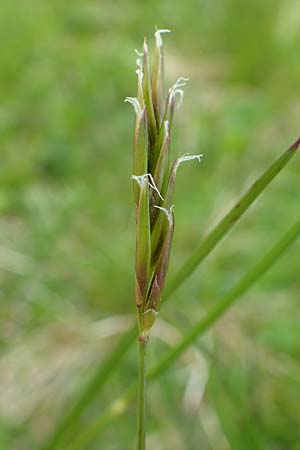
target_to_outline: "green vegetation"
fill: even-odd
[[[114,402],[137,378],[137,346],[127,347],[134,335],[129,331],[135,320],[133,290],[134,222],[132,211],[131,160],[132,118],[123,102],[126,95],[134,95],[134,49],[146,34],[151,37],[155,25],[172,29],[172,35],[165,40],[167,85],[171,84],[181,75],[190,77],[171,147],[173,160],[181,153],[205,154],[200,166],[188,165],[178,175],[175,194],[176,226],[171,257],[169,287],[202,240],[239,197],[299,134],[299,88],[300,66],[298,51],[300,14],[297,2],[225,0],[222,4],[210,1],[136,2],[68,2],[28,0],[24,2],[2,0],[0,8],[0,137],[1,151],[0,228],[0,323],[0,449],[37,449],[46,444],[59,423],[63,424],[59,449],[75,448],[123,450],[135,447],[135,405],[124,415],[118,415],[124,406]],[[148,411],[148,446],[159,450],[222,449],[299,449],[300,409],[298,398],[300,374],[299,353],[299,244],[298,240],[221,321],[184,353],[151,387]],[[299,157],[295,156],[225,239],[184,284],[171,293],[154,326],[150,355],[150,371],[186,338],[230,293],[299,217]],[[93,439],[79,439],[94,424]]]

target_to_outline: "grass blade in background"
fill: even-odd
[[[238,299],[250,289],[273,265],[288,248],[300,235],[300,218],[275,245],[270,251],[261,258],[255,266],[248,271],[231,291],[217,304],[211,309],[203,319],[199,321],[185,337],[151,370],[148,376],[148,381],[154,381],[164,372],[169,368],[171,364],[177,360],[180,355],[202,335],[216,323],[218,319],[222,317]],[[68,448],[68,450],[83,450],[110,421],[124,413],[134,398],[136,393],[136,386],[132,385],[127,389],[126,393],[113,402],[104,415],[92,422],[76,439]]]
[[[219,242],[230,230],[263,191],[284,167],[293,156],[299,147],[300,142],[300,138],[275,161],[254,183],[249,189],[219,223],[208,235],[199,246],[187,260],[168,285],[165,294],[166,297],[170,296],[191,274]]]
[[[137,387],[134,382],[126,391],[126,392],[119,397],[114,401],[109,406],[102,415],[92,422],[86,427],[74,438],[69,445],[63,448],[63,450],[78,450],[85,449],[88,444],[93,441],[100,432],[116,418],[124,414],[129,407],[132,403],[136,396],[137,392]]]
[[[278,174],[295,154],[300,144],[300,138],[277,159],[254,183],[250,188],[220,222],[216,226],[201,243],[198,248],[186,262],[167,286],[164,296],[164,302],[176,290],[195,269],[211,252],[220,241],[226,235],[252,204],[256,199]],[[74,421],[75,423],[82,412],[93,400],[96,394],[105,383],[115,368],[118,364],[120,357],[135,341],[136,331],[135,326],[124,339],[119,347],[111,354],[106,362],[100,365],[91,381],[86,385],[85,389],[73,407],[66,416],[62,418],[54,432],[49,438],[48,442],[39,450],[53,450],[59,448],[58,445],[69,431]]]
[[[222,301],[217,304],[213,307],[211,309],[203,319],[198,322],[179,344],[175,346],[161,362],[150,372],[149,377],[151,379],[155,379],[170,366],[187,347],[193,343],[196,339],[210,328],[218,319],[222,317],[227,310],[244,294],[255,284],[260,277],[266,273],[288,247],[293,243],[300,233],[300,219],[288,231],[274,246],[270,251],[263,256],[255,266],[246,273],[235,287],[224,297]]]
[[[67,436],[75,425],[83,410],[93,401],[108,378],[114,370],[119,364],[126,351],[130,346],[136,335],[136,329],[134,326],[128,333],[121,337],[121,341],[107,359],[106,361],[102,362],[93,377],[91,378],[81,394],[70,409],[61,419],[58,423],[53,433],[45,444],[40,450],[52,450],[58,448],[62,449],[61,442]]]

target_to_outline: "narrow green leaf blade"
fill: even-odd
[[[296,142],[277,159],[254,183],[235,205],[208,235],[199,246],[187,260],[166,288],[165,297],[169,297],[186,279],[215,247],[237,222],[263,191],[286,165],[296,152],[300,143],[300,137]]]
[[[112,422],[112,421],[126,412],[130,406],[137,394],[137,388],[136,384],[132,384],[128,389],[109,406],[101,416],[97,418],[93,421],[89,423],[87,427],[82,430],[80,434],[75,437],[72,441],[66,448],[66,450],[79,450],[86,449],[88,444],[92,442],[99,433],[106,428],[106,426]]]
[[[122,336],[121,341],[105,362],[101,361],[94,375],[90,380],[81,394],[74,404],[73,404],[68,413],[64,415],[58,423],[54,431],[40,450],[48,450],[61,449],[62,445],[61,444],[66,435],[69,435],[71,430],[74,429],[81,414],[85,409],[95,398],[99,393],[101,387],[102,387],[113,371],[120,363],[126,352],[129,348],[132,342],[136,339],[137,333],[136,327],[133,327],[126,335]]]
[[[300,219],[288,231],[275,245],[268,253],[264,255],[254,267],[248,271],[236,286],[224,297],[222,301],[213,307],[208,313],[204,319],[200,320],[184,338],[180,343],[176,345],[160,363],[150,372],[149,377],[151,379],[155,379],[171,365],[189,345],[191,345],[196,339],[210,328],[237,300],[255,284],[260,277],[266,273],[288,247],[293,243],[300,233]]]
[[[148,376],[148,381],[153,381],[169,368],[172,363],[200,336],[206,332],[235,302],[259,280],[273,265],[288,248],[300,235],[300,221],[299,219],[275,245],[267,254],[262,257],[256,265],[245,274],[237,285],[224,297],[222,301],[212,308],[208,314],[194,326],[190,333],[183,338],[150,372]],[[108,423],[116,418],[127,410],[130,404],[134,399],[136,392],[136,385],[132,384],[123,395],[117,398],[103,415],[90,424],[72,443],[68,450],[75,450],[84,449],[104,428]],[[79,441],[81,445],[76,445]]]

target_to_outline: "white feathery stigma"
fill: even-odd
[[[180,165],[184,162],[193,160],[197,159],[200,164],[203,154],[193,155],[185,154],[178,158],[175,162],[174,168],[175,172],[175,174],[177,170]]]
[[[173,215],[174,205],[171,205],[169,209],[156,205],[154,205],[155,208],[160,210],[164,212],[166,215],[169,222],[170,223],[172,223],[173,217]]]
[[[141,116],[142,114],[142,109],[140,104],[137,98],[135,97],[126,97],[124,101],[125,102],[127,102],[133,105],[134,108],[137,115],[137,116]]]
[[[151,173],[145,173],[147,174],[139,175],[132,175],[132,179],[138,183],[140,187],[141,188],[145,187],[145,186],[148,182],[149,187],[150,187],[158,194],[159,198],[163,201],[164,199],[161,194],[155,183],[155,182]]]
[[[168,29],[159,29],[157,30],[156,30],[155,34],[156,44],[158,47],[162,47],[163,43],[162,42],[161,34],[165,33],[169,33],[172,31]]]
[[[138,66],[139,70],[142,70],[143,68],[143,58],[144,54],[135,49],[136,50],[134,50],[138,57],[137,57],[135,61],[137,66]]]
[[[189,82],[189,78],[185,77],[179,77],[176,81],[174,85],[171,87],[174,89],[176,89],[180,87],[186,86],[187,82],[188,80]]]
[[[184,95],[184,90],[179,88],[185,87],[189,78],[183,77],[179,77],[173,86],[172,85],[170,89],[169,87],[169,102],[171,102],[172,98],[175,98],[177,94],[179,96],[178,107],[177,105],[178,109],[181,105],[183,101]]]
[[[144,76],[143,72],[141,68],[140,68],[136,70],[136,73],[138,77],[138,80],[139,88],[141,91],[142,93],[143,87],[143,76]]]
[[[137,56],[142,57],[143,57],[143,52],[138,51],[140,50],[134,49],[134,53],[135,52]]]
[[[134,51],[138,57],[136,60],[136,63],[139,69],[142,70],[143,62],[143,53],[139,51],[136,49],[134,49]]]
[[[142,67],[143,63],[141,58],[137,58],[136,60],[136,64],[140,71],[141,69],[142,71]]]
[[[143,174],[145,175],[136,176],[138,175],[132,175],[132,179],[137,182],[139,186],[141,189],[147,185],[149,183],[147,174]]]
[[[184,95],[184,91],[181,89],[177,89],[173,92],[174,98],[177,94],[179,97],[179,99],[177,107],[179,109],[183,102]]]

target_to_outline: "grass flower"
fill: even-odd
[[[174,230],[174,208],[173,201],[174,187],[177,169],[182,162],[197,159],[200,163],[202,155],[183,155],[172,163],[170,159],[170,145],[173,120],[176,103],[179,109],[183,101],[184,93],[183,89],[189,78],[180,77],[169,89],[166,96],[164,92],[164,67],[162,34],[171,32],[165,29],[155,31],[155,49],[152,69],[150,69],[148,46],[145,38],[143,46],[143,52],[135,51],[137,55],[137,97],[126,97],[125,102],[131,103],[135,112],[133,166],[133,188],[136,218],[135,290],[139,335],[140,353],[139,411],[138,416],[138,450],[145,449],[145,400],[146,378],[146,349],[150,331],[156,319],[161,301],[167,273]]]

